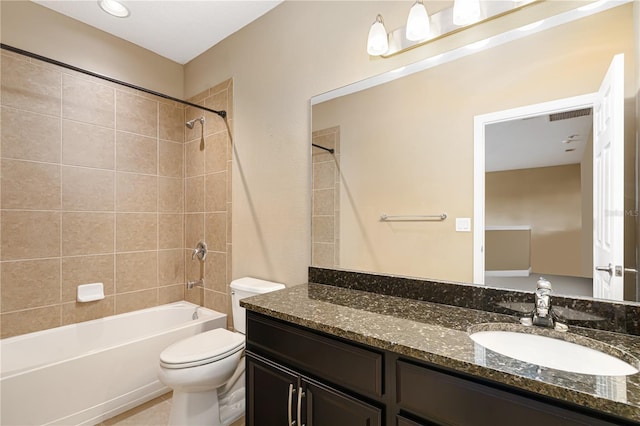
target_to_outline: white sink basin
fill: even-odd
[[[469,334],[472,340],[483,347],[503,355],[532,364],[564,371],[585,374],[611,376],[624,376],[638,373],[638,369],[626,362],[616,357],[588,347],[562,340],[534,334],[505,331],[492,330],[490,331],[480,331]]]

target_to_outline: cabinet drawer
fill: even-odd
[[[566,409],[478,383],[407,362],[398,361],[396,365],[397,381],[397,401],[399,408],[437,424],[457,425],[484,424],[490,425],[517,424],[521,426],[530,426],[609,425],[614,424]]]
[[[283,361],[323,380],[334,383],[364,395],[379,397],[383,395],[383,376],[382,372],[383,354],[319,335],[311,331],[280,323],[247,311],[247,349],[259,353],[266,353],[278,360]]]

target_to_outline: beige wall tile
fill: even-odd
[[[67,120],[63,120],[62,127],[62,160],[63,164],[107,169],[113,170],[115,167],[115,134],[114,130],[93,125],[75,122]]]
[[[195,287],[191,289],[185,289],[184,295],[184,300],[188,301],[188,302],[204,306],[204,289],[200,287]]]
[[[116,170],[148,174],[157,174],[158,158],[158,146],[157,139],[149,137],[118,131],[116,134]]]
[[[227,268],[226,253],[216,252],[212,251],[209,252],[205,261],[205,278],[206,288],[210,290],[214,290],[219,292],[226,293],[227,280],[226,271]]]
[[[153,212],[157,211],[158,192],[158,177],[152,176],[118,172],[116,175],[116,210],[120,212]]]
[[[328,189],[334,187],[336,172],[336,168],[335,163],[331,162],[324,162],[322,163],[314,163],[312,167],[313,167],[313,189]]]
[[[91,302],[82,303],[74,302],[66,303],[62,305],[62,325],[74,324],[77,323],[101,318],[115,314],[115,296],[109,296],[102,300]]]
[[[116,254],[116,294],[157,287],[157,283],[158,251],[150,251],[148,252],[122,253]]]
[[[171,303],[184,300],[185,286],[184,284],[178,284],[169,286],[159,287],[158,292],[159,301],[157,302],[161,305]]]
[[[159,249],[184,248],[184,243],[183,232],[184,218],[182,214],[159,214]]]
[[[59,117],[61,113],[61,72],[53,68],[44,67],[11,57],[3,57],[1,65],[1,78],[0,76],[2,94],[1,103],[5,106],[9,106],[20,109]]]
[[[232,228],[233,216],[231,212],[232,212],[232,203],[227,203],[227,211],[226,209],[227,215],[227,221],[226,219],[227,225],[227,243],[231,243],[232,241]]]
[[[92,169],[68,166],[62,166],[62,209],[68,211],[113,211],[115,207],[114,193],[115,183],[115,173],[112,171]]]
[[[118,213],[116,216],[116,252],[156,250],[158,245],[157,240],[158,218],[156,213]]]
[[[115,215],[112,213],[103,213],[83,212],[79,213],[71,212],[66,212],[62,214],[62,252],[63,256],[113,253],[114,249]]]
[[[158,174],[161,176],[165,176],[179,178],[183,178],[183,172],[184,144],[169,141],[161,140],[159,142],[159,163]]]
[[[158,285],[164,285],[184,283],[184,249],[176,249],[174,250],[160,250],[158,253]]]
[[[205,99],[204,105],[208,108],[216,110],[228,110],[228,95],[227,91],[220,91]],[[224,119],[215,114],[207,112],[205,117],[207,118],[206,134],[210,134],[226,130],[226,124]]]
[[[226,211],[227,205],[227,191],[226,172],[220,172],[206,175],[206,181],[205,186],[206,190],[205,205],[205,211],[210,212],[217,212]]]
[[[205,171],[204,165],[205,161],[205,143],[198,139],[185,144],[185,176],[188,177],[203,175]]]
[[[228,296],[225,294],[210,290],[204,290],[204,306],[215,311],[227,314],[229,317],[231,314],[228,310]]]
[[[165,213],[182,213],[184,208],[183,193],[183,187],[184,183],[183,179],[163,177],[158,177],[158,211]]]
[[[314,216],[312,219],[312,239],[314,243],[317,242],[334,243],[334,216]]]
[[[334,198],[334,190],[332,187],[331,189],[315,190],[313,192],[313,215],[334,215]]]
[[[30,261],[2,262],[1,272],[4,283],[2,288],[1,311],[5,312],[56,304],[60,302],[60,259],[41,259]]]
[[[226,246],[226,213],[207,213],[205,216],[205,241],[207,242],[209,250],[225,252]]]
[[[158,115],[158,102],[118,90],[116,92],[116,126],[117,130],[125,131],[153,137],[157,137],[158,125],[157,127]]]
[[[205,180],[204,176],[197,176],[199,177],[185,178],[185,212],[189,213],[200,212],[204,212],[204,184]]]
[[[182,106],[178,106],[161,103],[159,106],[159,135],[160,139],[169,140],[182,143],[184,140],[185,127],[184,109]]]
[[[103,284],[105,296],[114,294],[114,277],[115,257],[112,253],[108,255],[65,257],[62,258],[62,302],[68,302],[75,301],[77,296],[77,287],[80,285],[102,282]]]
[[[93,81],[65,74],[63,76],[63,91],[62,95],[63,101],[62,110],[62,114],[64,118],[107,127],[114,128],[115,124],[115,89]]]
[[[44,307],[8,313],[0,314],[2,326],[0,334],[0,338],[5,338],[28,333],[57,327],[61,325],[61,306],[58,305]]]
[[[158,291],[155,287],[154,289],[145,290],[116,295],[116,314],[120,314],[152,307],[157,306],[158,302]]]
[[[205,144],[205,162],[206,160],[205,169],[206,173],[211,173],[225,171],[227,167],[227,150],[230,146],[228,137],[226,132],[220,132],[206,137]]]
[[[312,264],[319,267],[334,267],[334,244],[330,243],[313,243]]]
[[[5,107],[1,107],[0,136],[2,153],[2,157],[47,162],[59,162],[61,153],[61,122],[59,118],[37,114]]]
[[[9,260],[43,258],[60,256],[60,236],[61,220],[59,212],[23,211],[2,211],[1,220],[1,226],[2,260]]]
[[[19,160],[2,160],[1,169],[1,200],[3,209],[19,209],[52,210],[60,209],[60,166]]]
[[[197,243],[205,238],[204,227],[204,214],[185,214],[185,236],[184,247],[189,250],[195,248]],[[207,241],[210,250],[211,248],[209,242]]]

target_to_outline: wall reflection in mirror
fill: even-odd
[[[481,166],[473,166],[480,156],[473,149],[479,143],[473,127],[476,117],[569,99],[582,99],[598,92],[615,55],[624,54],[624,128],[623,133],[624,207],[610,214],[623,224],[624,265],[619,265],[619,299],[638,301],[636,269],[637,212],[636,197],[636,97],[639,78],[635,63],[639,47],[634,30],[634,3],[624,3],[482,51],[476,52],[348,94],[318,96],[312,100],[312,143],[335,150],[334,154],[314,146],[312,153],[312,265],[425,278],[444,281],[468,282],[518,290],[534,290],[539,275],[549,278],[557,294],[591,297],[596,273],[594,261],[594,181],[594,119],[597,103],[505,120],[483,126]],[[478,194],[477,176],[484,176],[481,201],[473,203]],[[478,249],[484,257],[478,276],[478,264]],[[393,220],[380,220],[383,214],[394,216]]]

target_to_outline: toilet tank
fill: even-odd
[[[246,318],[245,309],[240,306],[240,300],[255,295],[266,293],[286,288],[283,284],[250,277],[244,277],[231,282],[230,286],[232,291],[232,314],[234,329],[238,332],[246,334]]]

